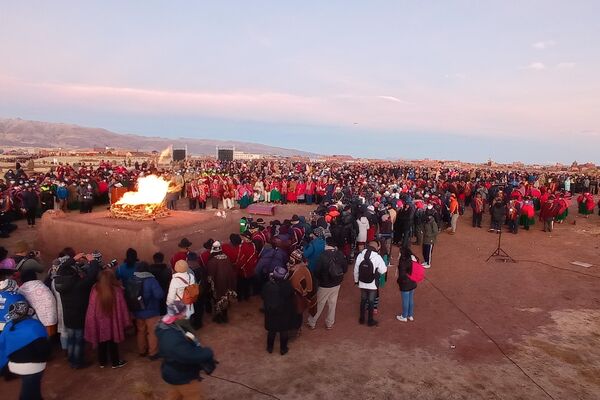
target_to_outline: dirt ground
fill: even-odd
[[[214,349],[220,363],[213,377],[205,378],[203,385],[207,399],[469,399],[596,399],[600,398],[600,236],[600,217],[594,215],[587,219],[575,217],[576,208],[572,207],[567,222],[556,226],[552,234],[543,233],[539,222],[528,232],[521,229],[517,235],[503,234],[502,247],[519,262],[515,264],[485,260],[497,245],[497,235],[470,226],[470,212],[460,218],[458,232],[453,236],[442,233],[434,249],[432,267],[415,293],[415,322],[402,323],[394,319],[401,306],[399,291],[395,282],[396,267],[390,269],[390,282],[382,289],[378,328],[358,325],[359,292],[348,273],[341,288],[334,330],[325,330],[322,316],[315,331],[304,330],[290,345],[290,352],[283,356],[266,352],[266,339],[258,297],[248,303],[234,304],[228,326],[215,325],[207,318],[205,327],[198,332],[202,342]],[[134,338],[130,337],[121,347],[127,366],[118,370],[100,370],[96,364],[78,372],[69,369],[62,354],[58,352],[47,367],[43,383],[44,399],[134,399],[144,392],[147,399],[162,399],[167,388],[160,378],[159,363],[137,357]],[[212,215],[202,227],[206,237],[225,238],[237,229],[241,211],[234,211],[224,220]],[[0,239],[0,244],[9,248],[20,237],[34,243],[36,232],[21,226],[11,239]],[[17,399],[19,382],[0,382],[1,399]],[[307,215],[311,209],[304,206],[278,207],[276,217],[281,220],[296,212]],[[262,394],[238,384],[221,380],[216,377],[239,382],[266,393]],[[571,265],[571,260],[595,264],[589,268]],[[96,360],[90,349],[89,360]]]

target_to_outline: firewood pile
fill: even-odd
[[[163,218],[169,216],[169,211],[163,202],[159,204],[143,204],[139,205],[123,204],[113,204],[110,209],[111,217],[116,218],[137,221],[153,220],[157,218]]]

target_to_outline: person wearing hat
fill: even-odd
[[[2,332],[6,323],[6,316],[9,310],[10,305],[18,301],[26,301],[25,297],[20,293],[17,282],[9,277],[12,270],[14,272],[14,262],[11,258],[6,258],[0,262],[0,273],[2,274],[0,277],[0,332]]]
[[[212,349],[202,346],[186,318],[186,306],[180,302],[175,302],[168,307],[168,312],[156,326],[155,333],[158,340],[159,353],[163,360],[161,366],[161,377],[169,385],[170,390],[167,396],[167,400],[197,400],[203,398],[200,380],[200,374],[203,370],[208,374],[213,373],[217,363],[214,359],[214,354]]]
[[[171,265],[171,269],[175,267],[175,263],[180,260],[185,260],[187,259],[187,255],[190,250],[191,245],[193,244],[186,238],[182,238],[178,245],[179,250],[173,255],[170,261]]]
[[[231,299],[237,297],[236,289],[237,285],[236,272],[233,264],[222,250],[220,241],[215,241],[212,245],[210,253],[210,257],[207,264],[207,268],[208,282],[211,289],[212,296],[213,316],[213,320],[218,323],[228,323],[228,311]]]
[[[45,329],[38,319],[33,318],[35,312],[24,299],[10,304],[5,318],[7,322],[4,329],[0,335],[0,370],[7,366],[9,371],[21,377],[21,390],[19,398],[29,400],[42,400],[41,389],[42,376],[51,352],[51,346]]]
[[[296,315],[293,300],[294,291],[288,277],[288,270],[282,266],[276,266],[271,274],[268,282],[264,285],[262,294],[264,305],[264,324],[265,328],[268,332],[267,339],[267,352],[272,353],[276,336],[279,332],[280,340],[280,354],[285,355],[288,351],[288,331],[294,328],[294,315]]]
[[[192,271],[190,270],[188,262],[185,260],[180,260],[175,263],[174,272],[170,283],[166,301],[167,308],[176,302],[182,301],[185,288],[188,286],[196,283],[195,277]],[[188,304],[186,311],[186,318],[190,318],[194,313],[194,304]]]
[[[316,285],[314,279],[303,258],[302,251],[298,249],[292,252],[287,265],[290,275],[289,279],[294,291],[294,303],[296,315],[293,328],[298,330],[298,334],[300,334],[303,318],[304,311],[316,306]]]
[[[66,331],[67,355],[70,366],[75,369],[83,368],[85,365],[84,358],[84,330],[86,315],[91,289],[95,282],[98,274],[101,268],[100,264],[89,255],[84,256],[89,263],[86,269],[78,268],[77,263],[79,260],[66,256],[61,262],[54,279],[54,286],[56,290],[60,295],[64,325]]]

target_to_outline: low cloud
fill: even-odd
[[[533,70],[545,70],[546,68],[545,64],[541,62],[533,62],[528,65],[529,66],[524,67],[524,69]]]
[[[539,41],[532,44],[532,47],[539,50],[544,50],[554,46],[556,43],[552,40],[547,40],[545,41]]]

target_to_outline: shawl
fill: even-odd
[[[95,347],[100,343],[111,340],[117,343],[119,343],[125,340],[125,328],[131,325],[129,314],[124,296],[124,290],[120,287],[115,287],[115,296],[111,315],[107,315],[102,312],[97,296],[97,291],[95,285],[90,294],[89,304],[86,315],[84,338]]]

